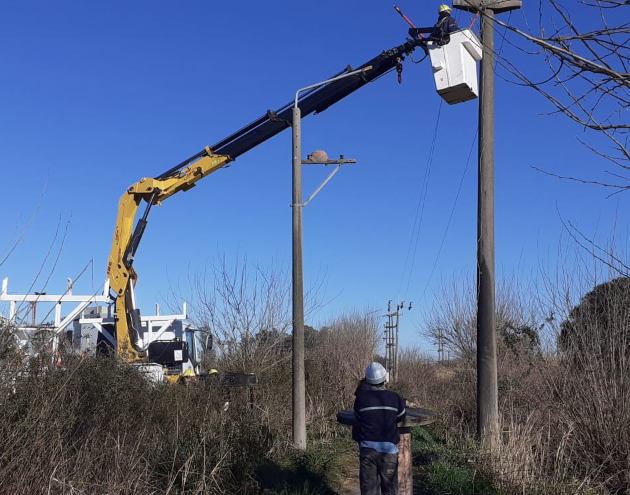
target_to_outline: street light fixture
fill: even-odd
[[[327,165],[336,164],[337,166],[317,188],[305,202],[301,204],[301,207],[305,207],[333,177],[340,169],[343,164],[350,163],[356,163],[356,159],[345,159],[344,155],[340,155],[339,159],[333,160],[328,159],[325,152],[320,152],[324,155],[320,156],[316,155],[317,151],[312,154],[307,156],[307,159],[300,162],[303,164],[322,164]]]
[[[331,161],[339,165],[333,172],[306,202],[302,204],[302,181],[301,168],[302,164],[301,137],[301,111],[298,105],[299,94],[303,91],[321,86],[340,79],[360,74],[373,68],[368,66],[300,89],[296,90],[292,117],[293,145],[292,176],[292,280],[293,284],[292,299],[293,309],[292,360],[292,437],[295,448],[306,450],[305,372],[304,367],[304,300],[303,277],[302,226],[302,208],[313,198],[338,170],[343,163],[357,162],[343,159]],[[306,159],[306,163],[321,163],[310,161]],[[323,163],[329,162],[325,159]]]

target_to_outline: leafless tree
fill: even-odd
[[[536,29],[528,26],[526,30],[520,30],[496,17],[495,22],[517,36],[504,37],[523,53],[544,61],[547,69],[542,77],[538,65],[534,76],[522,67],[521,58],[497,56],[497,62],[509,72],[508,77],[515,83],[525,85],[537,91],[554,105],[556,114],[564,115],[584,129],[589,139],[580,141],[595,154],[608,160],[615,168],[605,171],[606,179],[562,176],[546,171],[549,175],[612,188],[613,194],[630,189],[630,155],[627,145],[630,126],[627,122],[627,114],[630,104],[630,24],[627,10],[630,4],[627,0],[538,0],[538,25]],[[609,150],[605,151],[604,146],[595,134],[603,135],[608,141]]]
[[[288,267],[271,265],[267,267],[249,264],[246,258],[241,261],[237,260],[231,267],[223,256],[204,272],[192,275],[190,279],[191,299],[191,319],[198,328],[208,328],[214,338],[215,350],[219,359],[224,360],[231,370],[260,373],[274,366],[283,359],[290,359],[290,334],[292,322],[291,301],[291,273]],[[306,293],[305,300],[305,314],[308,315],[318,307],[317,286]],[[180,298],[172,288],[171,295]]]
[[[455,357],[463,359],[472,363],[476,352],[476,311],[475,286],[470,278],[460,279],[454,277],[450,281],[442,280],[437,297],[437,301],[426,315],[426,327],[420,330],[420,334],[436,345],[440,345]]]
[[[436,344],[440,343],[451,356],[472,365],[476,359],[477,312],[476,301],[476,286],[473,278],[463,274],[459,279],[456,275],[449,281],[443,279],[436,302],[426,315],[426,326],[418,331],[421,335]],[[503,346],[501,350],[521,351],[524,347],[531,350],[538,346],[536,334],[541,320],[533,302],[527,296],[527,292],[515,282],[504,279],[497,283],[495,315],[497,332],[500,336],[499,343]]]
[[[309,380],[310,393],[317,393],[316,389],[322,387],[326,390],[328,395],[336,395],[338,404],[349,407],[359,380],[363,378],[366,366],[374,360],[380,342],[379,321],[379,311],[355,311],[344,312],[328,324],[320,329],[314,348],[308,352],[307,357],[313,361],[311,381]],[[316,374],[321,375],[316,378]]]
[[[6,245],[0,253],[0,266],[2,266],[9,258],[23,240],[34,222],[40,209],[42,206],[49,177],[49,173],[48,173],[43,187],[41,195],[27,224],[23,227],[16,225],[13,231],[6,242]]]

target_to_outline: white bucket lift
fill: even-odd
[[[482,46],[475,34],[470,29],[464,29],[450,34],[450,42],[444,45],[429,44],[428,47],[437,91],[448,104],[454,104],[478,98],[477,62],[482,59]]]

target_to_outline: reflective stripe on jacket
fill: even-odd
[[[353,432],[353,438],[357,441],[368,441],[398,443],[400,439],[397,423],[404,420],[406,415],[405,402],[397,393],[381,388],[371,388],[361,391],[357,394],[354,405],[354,412],[357,419],[357,425]]]

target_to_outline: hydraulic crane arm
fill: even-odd
[[[147,224],[148,215],[152,206],[161,202],[180,191],[185,191],[195,186],[196,182],[224,166],[246,152],[264,142],[292,125],[292,108],[294,100],[275,111],[269,111],[263,116],[212,146],[206,148],[155,178],[144,178],[127,189],[120,199],[114,237],[107,268],[107,274],[115,303],[117,320],[116,327],[118,354],[126,361],[144,360],[145,352],[140,336],[140,314],[135,305],[134,288],[137,277],[133,264],[136,252]],[[303,116],[321,112],[360,88],[396,67],[400,67],[406,55],[410,55],[421,42],[414,40],[409,40],[403,44],[386,51],[355,69],[349,66],[334,77],[363,68],[367,69],[356,75],[336,80],[304,93],[297,102]],[[146,209],[134,228],[135,216],[142,200],[146,202]]]
[[[127,189],[120,199],[114,237],[107,268],[107,276],[110,282],[110,289],[115,301],[117,347],[118,353],[125,361],[138,361],[144,358],[144,347],[140,337],[140,312],[135,306],[134,288],[137,276],[133,266],[135,254],[147,224],[147,218],[152,206],[158,204],[180,191],[185,191],[195,186],[197,181],[222,167],[232,159],[228,156],[213,154],[208,147],[204,156],[169,177],[152,179],[144,178]],[[142,200],[146,202],[144,214],[138,221],[134,229],[133,223]]]
[[[405,56],[411,54],[417,46],[421,46],[422,42],[417,40],[412,40],[386,51],[355,69],[349,66],[331,78],[365,67],[373,67],[363,73],[334,81],[301,95],[298,101],[302,117],[314,113],[322,112],[329,107],[370,82],[380,77],[395,67],[403,61]],[[234,159],[269,139],[292,125],[292,101],[275,111],[269,111],[258,119],[210,147],[214,153],[227,155]],[[206,148],[161,175],[157,178],[167,177],[171,174],[175,173],[183,167],[207,154]]]

